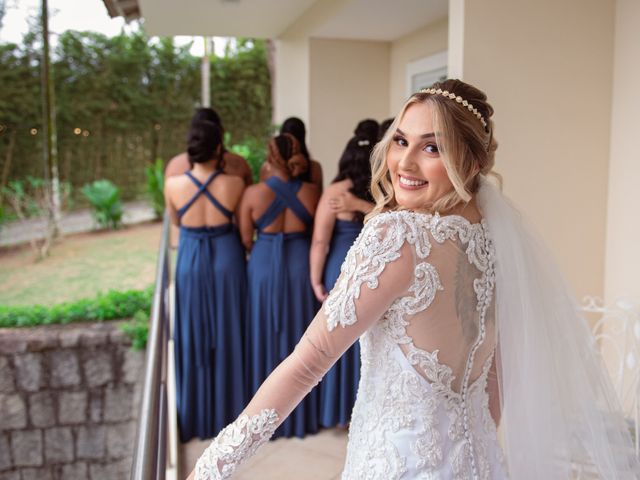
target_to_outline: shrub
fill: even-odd
[[[29,242],[38,259],[45,258],[48,254],[53,239],[57,232],[54,224],[53,217],[62,210],[70,208],[71,186],[68,182],[61,182],[57,183],[60,205],[55,204],[51,195],[53,186],[52,182],[41,178],[28,176],[24,179],[9,181],[7,186],[3,187],[0,191],[3,200],[6,200],[11,207],[15,217],[22,221],[32,217],[46,215],[48,220],[46,227],[43,232],[43,238],[30,237]]]
[[[147,166],[145,170],[147,181],[146,190],[151,200],[154,211],[157,218],[162,218],[165,206],[164,203],[164,162],[159,158],[154,162],[156,163]]]
[[[93,216],[98,226],[104,228],[119,228],[123,213],[123,208],[120,199],[120,193],[118,187],[108,180],[107,179],[97,180],[90,184],[85,184],[81,190],[90,203],[93,209]]]
[[[28,193],[28,186],[32,184],[32,181],[19,179],[15,180],[9,181],[7,186],[2,188],[2,194],[6,196],[16,215],[16,216],[22,220],[36,216],[41,214],[40,208],[32,194]]]
[[[35,305],[31,306],[0,306],[0,327],[21,327],[51,324],[63,324],[80,321],[99,321],[129,318],[140,311],[150,312],[153,295],[153,286],[141,291],[134,290],[124,291],[110,291],[105,294],[98,294],[95,298],[63,303],[52,306]]]
[[[5,214],[8,218],[16,218],[21,220],[46,215],[51,202],[49,198],[48,182],[44,179],[31,176],[27,176],[23,179],[10,180],[8,184],[0,189],[0,194],[3,199],[7,201],[13,212],[6,211]],[[70,210],[73,206],[71,195],[72,188],[70,183],[62,181],[58,185],[60,194],[61,210],[65,211]]]
[[[141,309],[140,311],[136,312],[131,320],[125,323],[121,326],[122,330],[132,341],[132,348],[135,350],[142,350],[146,347],[149,329],[149,313]]]
[[[259,182],[259,175],[260,169],[266,157],[266,143],[256,138],[251,137],[247,137],[241,143],[232,145],[229,149],[232,152],[244,157],[247,161],[252,170],[254,182]],[[229,138],[226,133],[225,137]]]

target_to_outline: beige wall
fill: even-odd
[[[465,13],[462,25],[459,18],[452,19],[450,46],[453,52],[461,52],[460,64],[452,65],[451,71],[461,73],[463,79],[482,88],[495,106],[496,136],[500,144],[497,154],[497,169],[504,175],[506,192],[537,225],[578,295],[603,294],[605,237],[613,51],[614,7],[612,2],[597,0],[539,0],[535,2],[513,2],[502,0],[451,0],[449,16]]]
[[[390,105],[389,116],[395,116],[402,106],[407,98],[406,86],[407,64],[431,55],[447,50],[448,19],[445,18],[422,28],[391,43],[390,58]]]
[[[309,148],[313,156],[322,163],[326,185],[337,173],[337,162],[357,123],[364,118],[372,118],[380,120],[387,116],[389,109],[389,68],[390,44],[386,42],[316,39],[311,39],[309,51],[310,73]]]
[[[611,122],[611,138],[609,178],[605,290],[606,301],[611,302],[621,296],[628,296],[640,302],[640,282],[637,277],[640,266],[640,215],[637,205],[640,191],[640,151],[638,147],[638,136],[640,129],[640,62],[640,3],[636,0],[618,0],[616,5],[615,24],[613,99]]]
[[[310,82],[309,71],[310,61],[309,40],[315,30],[344,7],[350,0],[325,0],[316,2],[279,35],[275,42],[275,69],[276,75],[274,90],[274,121],[280,125],[287,117],[297,116],[308,124],[309,120],[310,96]]]

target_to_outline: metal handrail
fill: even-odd
[[[164,480],[166,471],[167,431],[168,418],[167,401],[167,343],[169,339],[170,290],[171,282],[169,248],[169,218],[165,211],[156,272],[156,279],[147,345],[145,372],[142,397],[139,409],[138,423],[131,475],[131,480]]]

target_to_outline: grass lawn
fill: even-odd
[[[118,230],[75,235],[66,237],[54,245],[48,258],[38,262],[34,261],[34,254],[29,247],[0,250],[0,305],[24,305],[39,304],[48,305],[95,296],[99,292],[105,292],[111,289],[121,290],[146,288],[154,282],[156,262],[162,227],[162,223],[147,223]]]

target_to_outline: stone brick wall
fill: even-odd
[[[13,329],[0,329],[0,480],[87,480],[108,480],[129,479],[137,416],[143,375],[144,353],[131,350],[129,341],[120,330],[118,322]]]

